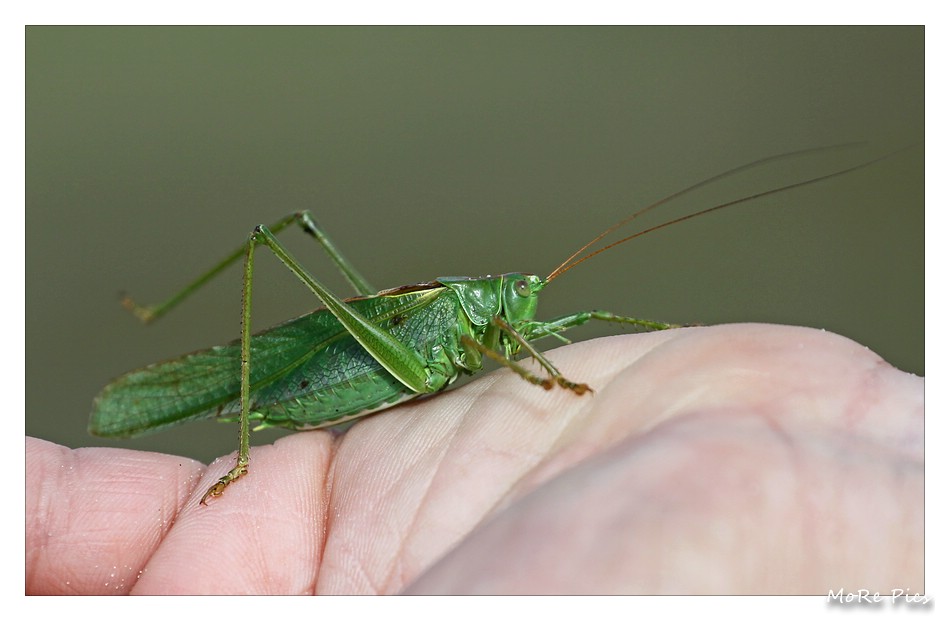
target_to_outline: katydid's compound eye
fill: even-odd
[[[530,287],[527,281],[523,279],[516,281],[514,287],[517,294],[522,297],[528,297],[530,294]]]

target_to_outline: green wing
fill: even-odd
[[[261,425],[303,428],[327,426],[407,398],[413,394],[380,366],[345,330],[327,310],[322,308],[251,337],[251,412]],[[191,421],[240,413],[240,342],[236,341],[132,371],[106,386],[95,400],[89,430],[97,436],[128,437]],[[387,328],[403,342],[412,343],[427,360],[434,345],[451,338],[459,310],[456,298],[443,287],[411,288],[408,292],[348,300],[368,319]]]

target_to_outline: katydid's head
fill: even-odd
[[[513,322],[532,319],[536,312],[539,292],[545,286],[545,281],[533,274],[525,274],[512,273],[503,275],[502,289],[503,311],[508,321]]]

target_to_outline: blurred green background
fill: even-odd
[[[207,460],[236,449],[237,429],[209,422],[120,443],[85,435],[91,400],[110,379],[137,366],[238,337],[241,275],[235,268],[171,315],[146,329],[118,306],[118,291],[127,290],[145,303],[163,299],[242,242],[252,227],[310,207],[348,255],[379,288],[455,275],[526,271],[546,274],[575,248],[633,209],[723,170],[770,154],[862,139],[868,146],[755,170],[663,208],[651,222],[839,168],[912,143],[918,147],[865,170],[655,233],[601,256],[555,281],[542,299],[540,317],[593,308],[674,322],[774,322],[826,328],[857,340],[905,371],[924,373],[924,201],[923,196],[924,28],[656,28],[297,28],[44,27],[26,29],[27,433],[70,446],[111,445],[176,453]],[[275,261],[262,253],[255,282],[254,325],[257,330],[315,307],[313,297]],[[293,230],[283,238],[313,272],[342,295],[350,292],[313,243]],[[582,329],[579,339],[613,332],[610,327]],[[278,432],[255,434],[254,443],[271,442]]]

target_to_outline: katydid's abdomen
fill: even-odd
[[[259,428],[274,427],[309,429],[334,425],[418,396],[387,372],[342,326],[327,309],[320,309],[251,336],[251,419]],[[92,434],[108,437],[129,437],[196,420],[215,418],[234,421],[240,413],[240,341],[236,341],[129,372],[106,387],[96,399],[89,428]],[[444,352],[453,355],[458,350],[460,303],[451,290],[434,283],[417,290],[395,295],[356,298],[346,301],[373,322],[384,327],[403,342],[410,343],[430,364],[445,367],[444,385],[452,382],[460,369],[446,366]]]

